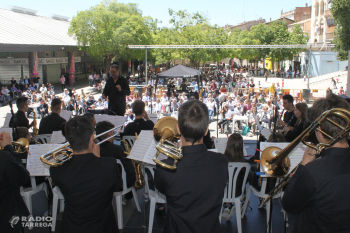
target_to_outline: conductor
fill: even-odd
[[[111,65],[110,70],[111,78],[109,78],[105,86],[105,88],[103,92],[102,97],[104,99],[108,98],[109,103],[108,104],[109,115],[115,115],[124,116],[125,111],[126,107],[126,100],[125,96],[130,95],[130,90],[129,85],[126,79],[120,75],[118,65]]]

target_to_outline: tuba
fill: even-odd
[[[316,150],[316,157],[318,158],[320,154],[325,148],[330,147],[349,134],[350,130],[350,111],[340,108],[334,108],[323,113],[305,130],[292,142],[286,147],[282,150],[276,147],[269,147],[264,150],[261,155],[261,169],[267,174],[274,176],[282,176],[286,175],[284,179],[269,193],[264,202],[264,205],[287,184],[291,178],[291,173],[294,173],[297,169],[299,165],[294,168],[287,176],[288,170],[289,172],[290,162],[288,156],[293,149],[301,142],[307,146],[312,148]],[[314,131],[318,131],[330,140],[326,143],[318,143],[317,145],[313,145],[307,142],[308,138]],[[324,122],[328,122],[333,125],[341,129],[341,130],[334,138],[318,128]],[[335,116],[340,118],[346,122],[346,127],[342,126],[330,119],[331,116]]]
[[[157,151],[156,155],[153,159],[153,161],[163,167],[171,170],[175,170],[177,162],[182,159],[182,149],[176,145],[180,135],[177,134],[177,119],[173,117],[165,117],[159,120],[158,120],[154,127],[153,132],[154,138],[157,143],[156,147]],[[172,166],[161,161],[157,158],[161,152],[168,157],[172,158],[174,160],[174,164]]]

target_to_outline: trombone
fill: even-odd
[[[349,134],[350,130],[350,111],[340,108],[334,108],[323,113],[305,130],[292,142],[286,147],[282,150],[276,147],[269,147],[265,149],[262,153],[261,158],[261,167],[263,171],[267,174],[275,176],[282,176],[288,174],[284,178],[275,188],[271,190],[267,197],[264,199],[264,205],[288,183],[291,178],[291,174],[295,172],[300,164],[295,167],[291,172],[287,174],[288,170],[289,170],[290,162],[288,156],[291,151],[301,142],[307,146],[312,148],[316,150],[316,158],[320,157],[320,154],[325,148],[330,147]],[[306,142],[307,138],[316,130],[318,131],[330,140],[326,143],[319,143],[316,145]],[[341,129],[341,131],[334,137],[330,136],[325,132],[318,128],[323,122],[328,122],[333,125]],[[338,117],[347,123],[345,127],[340,125],[331,119],[329,118],[332,116]]]
[[[57,167],[62,165],[70,160],[73,154],[73,150],[69,148],[70,144],[69,142],[66,143],[40,156],[40,160],[44,163],[49,165],[50,166]],[[123,125],[118,125],[120,126],[115,127],[100,134],[95,136],[94,139],[96,139],[100,137],[105,134],[110,133],[108,132],[114,131],[118,128],[123,127]],[[111,136],[97,143],[97,145],[99,145],[113,137],[117,136],[120,132],[120,130],[118,133]]]

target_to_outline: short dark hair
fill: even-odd
[[[229,162],[246,162],[243,151],[244,149],[243,139],[241,135],[237,133],[232,133],[228,139],[226,147],[224,154]]]
[[[307,117],[309,121],[309,122],[313,122],[324,112],[328,110],[330,110],[334,108],[341,108],[350,111],[350,106],[348,102],[344,99],[343,98],[332,93],[331,93],[325,98],[319,99],[315,101],[312,107],[308,108]],[[323,121],[325,122],[321,124],[321,128],[324,132],[333,137],[338,134],[341,130],[341,129],[335,126],[331,123],[327,121]],[[335,116],[330,116],[329,119],[342,126],[342,127],[346,127],[346,122],[339,117]],[[347,134],[346,136],[345,135],[343,139],[347,139]]]
[[[24,96],[25,97],[21,97],[17,99],[16,104],[18,109],[23,109],[23,108],[27,103],[28,105],[28,98]]]
[[[293,96],[289,94],[284,95],[282,98],[284,99],[282,100],[287,100],[289,104],[290,103],[293,103]]]
[[[76,152],[80,152],[88,149],[91,136],[94,134],[94,127],[91,120],[86,117],[82,116],[77,116],[75,117],[70,119],[67,123],[65,128],[66,132],[66,138],[69,142],[72,149]]]
[[[111,122],[107,121],[100,121],[96,126],[96,134],[98,135],[102,133],[115,127]],[[107,134],[105,134],[101,136],[100,139],[103,140],[107,138]]]
[[[27,127],[17,127],[17,131],[16,133],[16,129],[14,130],[12,134],[13,140],[13,141],[17,141],[20,138],[26,138],[26,137],[29,133],[29,132]],[[17,138],[17,133],[18,131],[18,136]]]
[[[209,115],[207,106],[202,102],[198,100],[189,100],[182,104],[179,109],[178,124],[181,133],[184,138],[189,142],[193,144],[197,142],[203,138],[208,128],[209,122]]]
[[[95,118],[94,114],[87,112],[82,116],[89,118],[87,119],[91,120],[91,124]]]
[[[132,109],[136,116],[142,115],[145,109],[145,103],[143,101],[139,100],[135,100],[133,104],[132,105]]]
[[[61,109],[62,101],[60,99],[56,98],[52,100],[51,105],[51,110],[54,111],[59,111]]]
[[[114,64],[110,66],[110,69],[115,68],[117,72],[119,70],[119,66],[115,64]]]

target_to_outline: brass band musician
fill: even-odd
[[[350,232],[350,201],[349,197],[350,189],[350,149],[347,142],[347,136],[345,136],[331,147],[320,153],[321,159],[316,160],[315,150],[308,148],[305,152],[302,161],[297,170],[286,187],[283,198],[282,203],[284,210],[293,215],[289,215],[290,225],[292,227],[290,232],[309,232]],[[333,94],[329,94],[325,99],[318,99],[308,111],[308,118],[311,123],[324,112],[333,108],[343,108],[350,111],[350,105],[342,98]],[[333,138],[341,129],[326,121],[318,127]],[[326,143],[330,140],[316,129],[315,133],[319,143]],[[338,117],[333,116],[329,118],[344,127],[346,126],[346,122]]]

